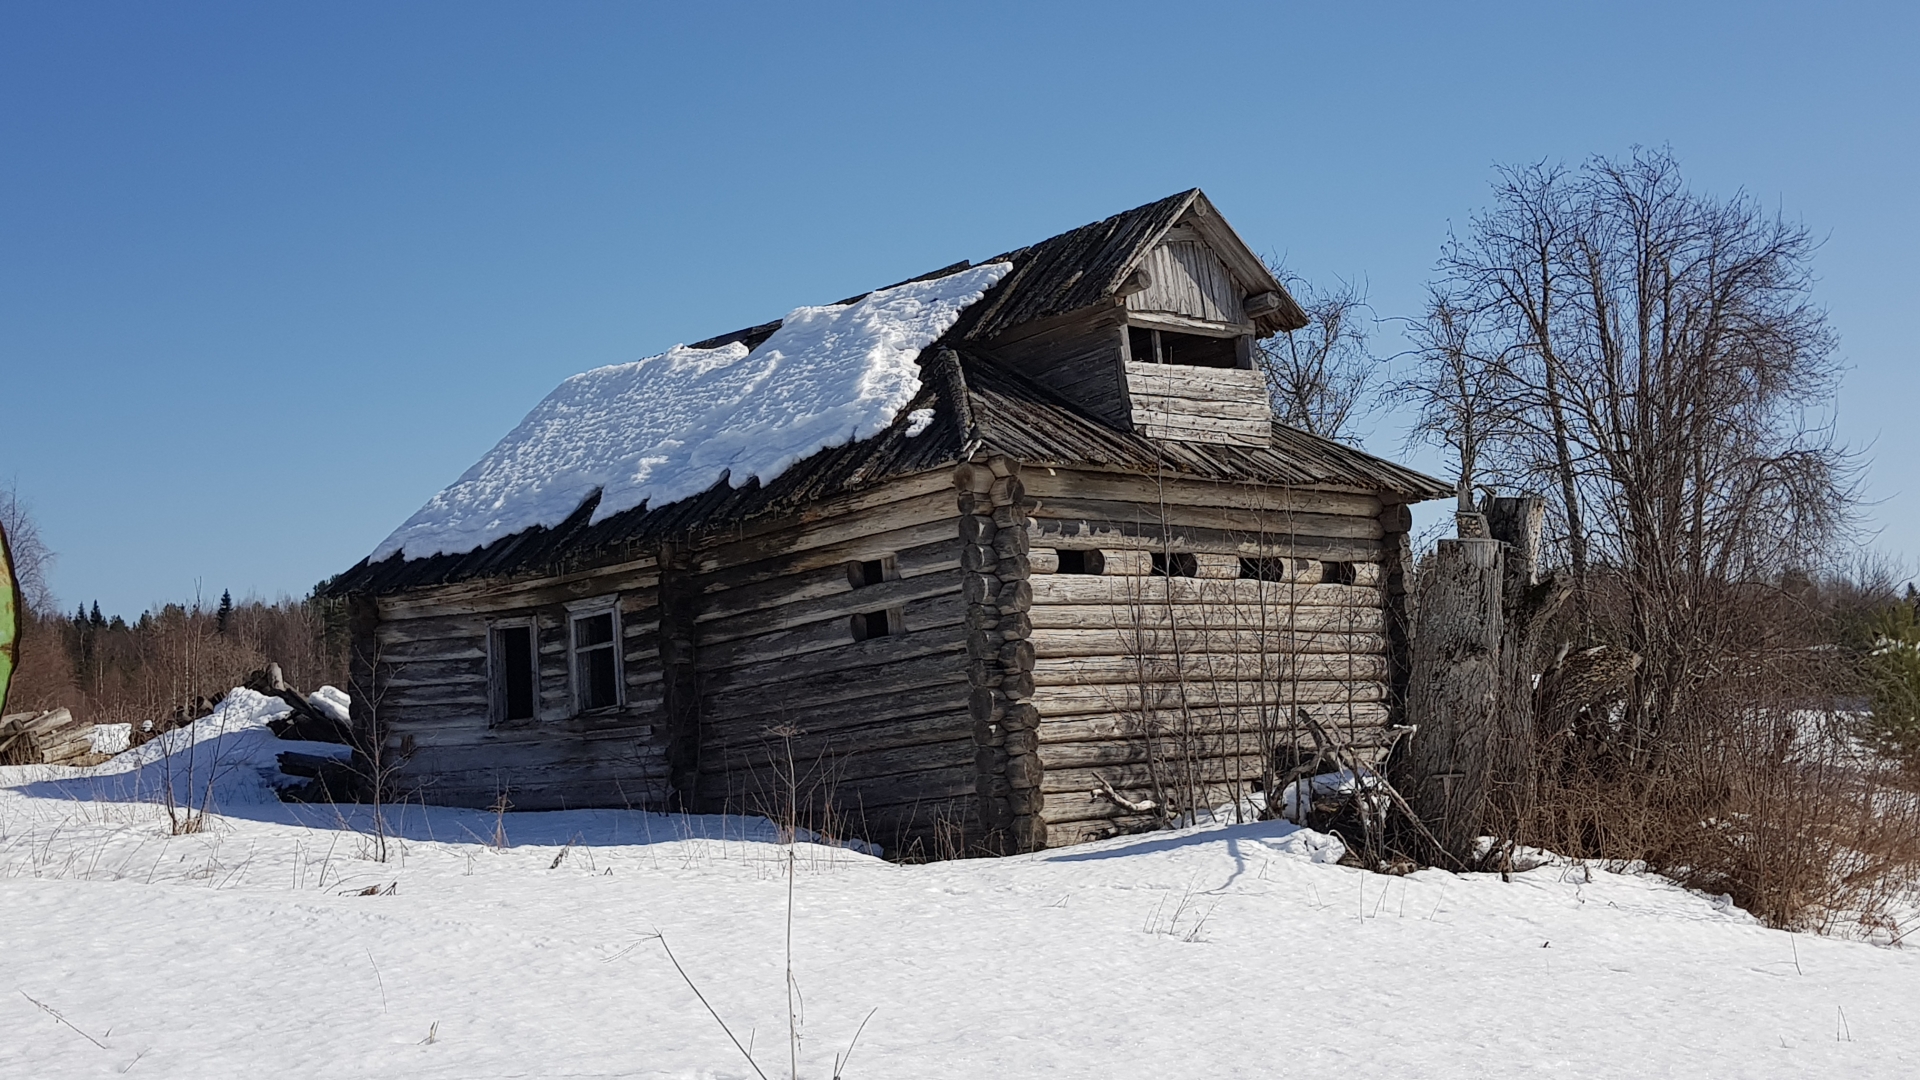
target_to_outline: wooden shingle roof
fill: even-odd
[[[324,594],[381,593],[488,577],[546,576],[634,558],[662,541],[719,535],[752,519],[797,512],[820,500],[927,470],[953,466],[970,454],[997,450],[1034,465],[1068,465],[1136,474],[1159,474],[1220,482],[1328,488],[1378,493],[1405,502],[1452,495],[1453,485],[1350,447],[1276,424],[1270,446],[1248,447],[1161,441],[1112,428],[1020,374],[964,347],[935,345],[924,354],[922,392],[886,431],[874,437],[817,452],[764,485],[753,479],[737,490],[722,482],[705,493],[656,509],[643,506],[590,524],[597,498],[590,499],[558,527],[528,529],[471,552],[408,560],[396,555],[378,563],[361,562],[326,585]],[[932,407],[934,420],[917,435],[910,435],[909,412]]]

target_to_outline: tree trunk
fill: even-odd
[[[1482,514],[1462,514],[1460,531],[1466,538],[1440,541],[1430,568],[1420,576],[1406,717],[1418,729],[1399,765],[1402,790],[1445,851],[1456,859],[1468,860],[1476,837],[1489,832],[1509,840],[1531,807],[1536,761],[1531,704],[1533,625],[1565,593],[1556,586],[1537,581],[1542,507],[1538,497],[1488,498]]]

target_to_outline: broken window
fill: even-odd
[[[530,619],[496,623],[491,630],[489,654],[493,715],[495,723],[534,719],[537,711],[537,673],[533,626]]]

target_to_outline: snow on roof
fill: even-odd
[[[705,350],[680,346],[638,361],[599,368],[568,378],[474,466],[401,525],[370,557],[375,563],[401,551],[408,560],[469,551],[534,526],[556,527],[599,490],[594,523],[644,504],[659,507],[706,491],[725,476],[735,488],[756,476],[763,484],[818,450],[877,435],[921,389],[917,357],[1012,268],[1003,261],[877,291],[851,304],[800,308],[790,313],[771,337],[750,351],[739,342]]]

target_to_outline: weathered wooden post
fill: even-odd
[[[1459,538],[1441,541],[1419,581],[1407,699],[1407,719],[1418,728],[1401,762],[1400,784],[1409,801],[1448,855],[1465,861],[1478,835],[1523,816],[1535,786],[1535,753],[1531,707],[1531,627],[1548,602],[1538,580],[1541,503],[1537,497],[1489,498],[1479,512],[1463,511],[1456,516]]]

